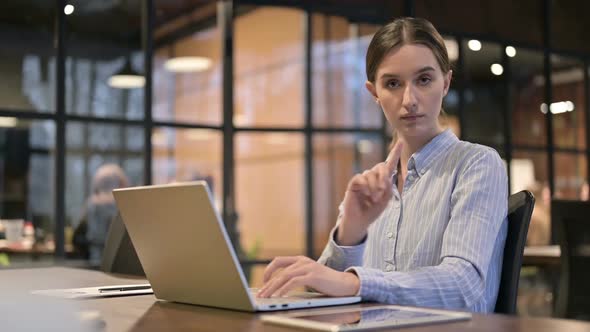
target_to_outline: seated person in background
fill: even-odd
[[[386,161],[352,178],[345,193],[336,227],[332,230],[328,244],[318,262],[302,256],[275,258],[265,270],[263,287],[258,292],[259,297],[279,296],[301,286],[332,296],[360,295],[363,300],[405,305],[487,312],[494,311],[500,281],[503,253],[507,230],[508,181],[505,167],[498,153],[491,148],[459,140],[451,131],[442,128],[439,119],[442,109],[442,101],[450,86],[452,71],[443,39],[429,21],[416,18],[400,18],[384,26],[374,35],[366,54],[367,88],[396,132],[397,140]]]
[[[85,236],[88,253],[88,257],[90,265],[96,267],[100,266],[105,242],[111,222],[119,214],[112,193],[113,189],[129,186],[129,182],[123,170],[117,164],[105,164],[98,169],[95,174],[92,181],[92,194],[88,199],[85,208],[84,219],[86,222],[86,229]],[[78,228],[83,229],[82,221]]]

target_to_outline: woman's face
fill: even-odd
[[[384,57],[377,70],[375,82],[366,82],[367,88],[376,99],[382,108],[386,118],[399,135],[406,138],[419,137],[431,137],[441,131],[438,119],[442,103],[442,98],[447,94],[451,78],[452,72],[443,73],[433,53],[428,47],[417,44],[407,44],[392,50]]]

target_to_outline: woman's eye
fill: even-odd
[[[432,80],[431,78],[427,76],[424,76],[419,78],[419,84],[421,85],[425,85],[429,84]]]
[[[386,82],[388,83],[386,84],[388,88],[395,88],[399,86],[399,81],[395,80],[391,80],[393,81]]]

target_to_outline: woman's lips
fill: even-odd
[[[402,115],[401,120],[410,121],[416,121],[418,119],[423,117],[425,115],[421,115],[417,114],[418,115],[411,115],[403,116]]]

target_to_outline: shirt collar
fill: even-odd
[[[445,153],[452,146],[459,141],[459,140],[450,129],[446,129],[435,137],[411,156],[408,162],[408,170],[415,169],[417,175],[420,177],[425,174],[425,173],[435,160],[436,160]]]

